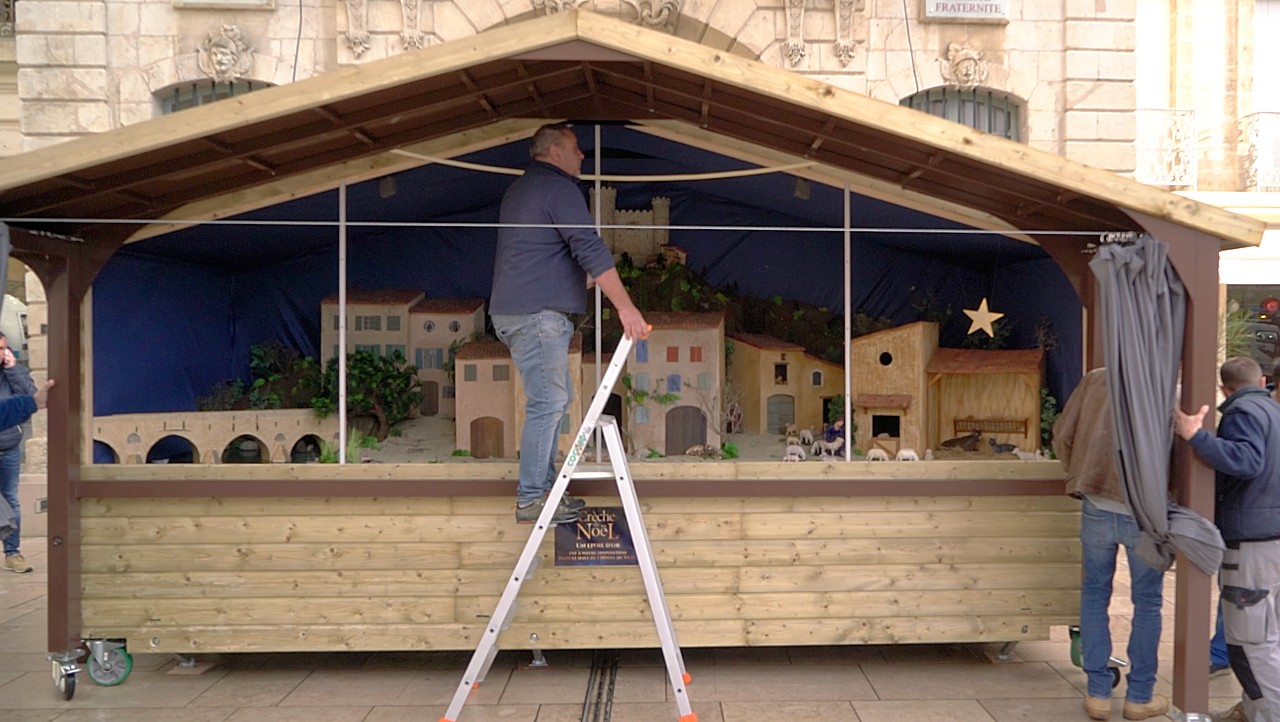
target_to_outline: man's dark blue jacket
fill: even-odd
[[[585,313],[587,303],[586,274],[596,278],[614,267],[613,257],[593,227],[594,222],[575,178],[548,163],[534,160],[522,176],[513,183],[504,196],[500,209],[500,223],[557,226],[542,228],[499,228],[489,314],[527,314],[550,310],[571,314]]]
[[[1201,428],[1189,441],[1194,451],[1203,461],[1217,471],[1216,493],[1217,499],[1216,521],[1225,542],[1280,539],[1280,406],[1262,387],[1248,387],[1232,393],[1219,408],[1222,416],[1216,437]]]

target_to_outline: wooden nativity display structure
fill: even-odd
[[[50,376],[57,380],[49,413],[49,649],[66,651],[89,639],[116,639],[139,651],[174,652],[473,649],[528,533],[511,520],[516,463],[324,465],[92,465],[85,446],[93,431],[91,283],[125,243],[163,231],[150,221],[184,223],[224,217],[418,165],[415,156],[446,157],[525,136],[547,120],[628,121],[647,132],[761,164],[806,159],[805,177],[1016,238],[1026,227],[1060,232],[1036,240],[1076,289],[1089,320],[1084,355],[1100,364],[1096,293],[1082,252],[1104,231],[1148,232],[1164,242],[1191,299],[1183,355],[1183,406],[1191,408],[1213,401],[1217,253],[1225,246],[1257,245],[1263,227],[1256,222],[1052,155],[711,48],[595,14],[567,11],[484,32],[484,41],[447,43],[253,93],[252,102],[220,102],[28,153],[0,168],[0,207],[17,257],[38,273],[48,292]],[[1078,503],[1064,496],[1058,464],[1010,461],[883,463],[659,462],[632,465],[679,639],[685,647],[1039,640],[1078,617]],[[657,646],[635,567],[557,567],[548,561],[529,585],[503,645],[572,648]],[[855,391],[873,415],[898,415],[898,443],[924,445],[930,432],[921,413],[932,371],[923,327],[902,332],[911,372]],[[1179,675],[1207,658],[1210,580],[1178,565]],[[1211,502],[1213,475],[1178,447],[1177,480],[1182,502],[1203,511]],[[691,339],[702,327],[677,340],[649,343],[649,362],[701,345],[708,375],[723,362],[723,341]],[[497,353],[463,348],[457,360],[494,379],[502,360]],[[610,481],[582,481],[572,488],[595,504],[610,504]],[[492,412],[516,420],[514,391],[493,401]],[[939,393],[961,395],[955,373],[938,372]],[[481,443],[496,453],[498,433],[480,420]],[[396,299],[395,310],[414,320],[414,300]],[[463,371],[457,400],[460,430],[477,422],[463,420]],[[502,454],[510,455],[511,425],[503,424]],[[1022,409],[973,410],[1002,419]]]

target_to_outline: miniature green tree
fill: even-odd
[[[378,441],[384,441],[390,433],[390,427],[408,418],[411,410],[421,404],[424,396],[415,370],[398,351],[389,357],[378,356],[366,351],[356,351],[347,356],[347,414],[372,416],[376,420],[375,436]],[[338,366],[336,357],[330,359],[321,378],[319,393],[312,400],[312,406],[321,418],[336,412],[338,401]]]

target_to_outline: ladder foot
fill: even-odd
[[[440,722],[455,722],[455,720],[450,719],[446,717],[441,717],[439,721]]]
[[[698,720],[696,713],[691,713],[687,715],[683,715],[679,718],[679,722],[697,722]]]
[[[687,685],[691,683],[692,679],[691,675],[687,671],[683,673],[682,678],[683,684]]]

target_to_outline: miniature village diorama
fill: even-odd
[[[1044,353],[1041,349],[940,348],[938,322],[931,319],[898,326],[859,314],[849,343],[851,419],[844,419],[843,319],[829,310],[789,300],[736,297],[710,286],[684,265],[686,252],[667,242],[669,200],[655,197],[649,210],[617,210],[613,189],[605,188],[603,210],[604,235],[630,293],[653,327],[648,339],[637,341],[604,412],[617,418],[628,452],[636,459],[835,461],[848,457],[861,461],[925,461],[933,459],[1042,459],[1043,433],[1057,410],[1043,387]],[[306,359],[276,343],[254,346],[251,382],[229,381],[200,399],[201,412],[96,415],[92,429],[96,460],[128,464],[185,461],[198,463],[333,462],[344,452],[350,462],[435,463],[517,459],[524,406],[523,386],[506,347],[486,327],[485,299],[435,299],[412,289],[350,289],[346,295],[348,449],[337,449],[338,295],[326,296],[320,306],[321,359]],[[601,315],[602,350],[593,349],[594,329],[585,326],[570,347],[570,374],[581,381],[561,428],[560,450],[567,451],[621,332],[606,308]],[[972,333],[996,340],[1000,314],[988,310],[986,298],[969,315]]]

